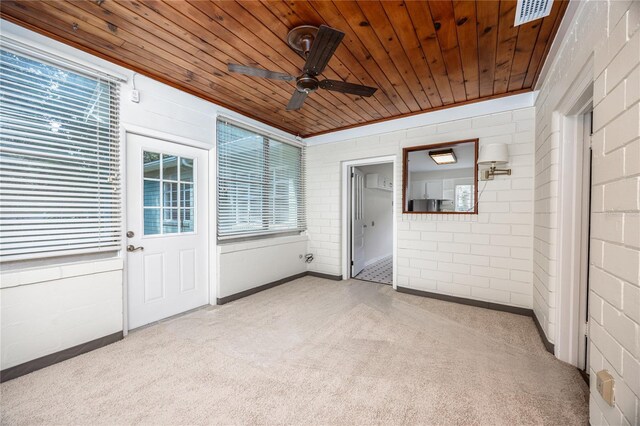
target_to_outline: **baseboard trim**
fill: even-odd
[[[536,327],[545,348],[551,354],[555,355],[554,348],[554,344],[549,341],[546,336],[533,310],[532,309],[517,307],[495,303],[483,301],[436,293],[397,286],[397,291],[403,293],[436,299],[456,303],[511,313],[531,317]]]
[[[308,271],[307,274],[309,276],[323,278],[336,281],[340,281],[344,279],[343,278],[342,275],[334,275],[317,272],[312,271]]]
[[[304,272],[287,277],[256,287],[232,295],[219,298],[217,298],[217,304],[222,305],[254,294],[274,287],[294,280],[306,276],[312,276],[337,281],[342,281],[342,275],[333,275],[310,271]]]
[[[532,317],[537,329],[541,339],[547,351],[555,356],[555,349],[554,344],[550,342],[547,338],[545,333],[535,313],[532,313]]]
[[[217,304],[222,305],[254,294],[277,286],[296,279],[306,276],[308,272],[304,272],[287,277],[256,287],[237,293],[227,296],[221,298],[217,298]]]
[[[4,370],[0,371],[0,383],[8,381],[41,369],[77,356],[111,344],[123,339],[123,332],[121,331],[91,341],[44,356]]]
[[[398,286],[396,291],[403,293],[421,296],[455,303],[467,305],[516,314],[526,316],[532,316],[533,312],[531,309],[518,307],[490,302],[471,299],[448,295],[403,287]]]

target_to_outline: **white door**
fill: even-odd
[[[128,327],[132,329],[203,305],[208,304],[208,220],[207,214],[208,198],[208,162],[207,151],[148,137],[129,134],[127,140],[127,209]]]
[[[351,212],[352,220],[351,224],[352,236],[352,249],[351,251],[352,255],[351,276],[354,277],[364,269],[365,263],[364,240],[364,180],[365,176],[363,172],[354,167],[351,176]]]

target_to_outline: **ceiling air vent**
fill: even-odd
[[[516,26],[538,19],[548,16],[552,8],[553,0],[518,0],[516,10],[515,21],[514,26]]]

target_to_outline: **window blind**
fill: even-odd
[[[219,239],[301,231],[306,229],[304,202],[304,148],[274,139],[219,119],[217,125],[218,183],[218,194],[217,231]]]
[[[76,73],[8,50],[2,50],[0,61],[0,261],[15,260],[120,249],[121,221],[119,162],[119,86],[116,81],[105,76]]]

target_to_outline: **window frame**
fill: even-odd
[[[219,243],[223,243],[291,235],[299,235],[307,230],[305,200],[306,193],[305,148],[302,144],[291,142],[260,129],[219,116],[216,120],[216,200],[217,205],[216,214],[216,239]],[[251,172],[254,176],[250,178],[246,176],[237,176],[232,180],[238,184],[245,184],[249,192],[256,190],[256,186],[260,185],[260,206],[261,230],[220,234],[220,205],[221,189],[220,144],[219,131],[221,123],[232,126],[262,138],[262,171],[258,174]],[[276,204],[272,201],[278,198],[275,191],[277,186],[282,183],[283,179],[277,177],[277,171],[269,168],[269,152],[271,148],[270,141],[289,145],[299,149],[299,177],[295,215],[297,227],[280,229],[274,228],[274,224],[268,222],[276,219]],[[258,183],[261,177],[270,176],[267,183]],[[250,210],[251,200],[247,196],[245,209]],[[238,211],[235,209],[236,223],[238,222]]]
[[[105,132],[110,136],[101,142],[85,130],[80,131],[76,121],[70,121],[64,126],[79,140],[86,138],[89,143],[82,141],[94,152],[108,156],[109,166],[103,170],[108,170],[110,177],[115,182],[114,197],[108,197],[118,206],[108,211],[107,216],[98,216],[91,222],[84,220],[79,222],[94,224],[85,228],[74,226],[70,228],[80,229],[100,235],[108,228],[113,236],[109,245],[101,242],[91,245],[79,241],[52,245],[50,250],[37,250],[14,253],[8,248],[0,260],[0,264],[7,265],[18,262],[27,264],[53,258],[59,259],[63,262],[67,262],[74,258],[94,258],[109,253],[115,255],[122,250],[122,239],[124,200],[124,191],[122,179],[123,156],[122,143],[122,125],[120,120],[121,104],[120,99],[121,83],[126,82],[126,78],[114,73],[105,72],[39,49],[3,35],[0,37],[1,45],[0,50],[68,74],[73,78],[80,77],[94,81],[99,85],[105,83],[109,91],[104,102],[108,101],[107,115],[109,119]],[[48,157],[34,148],[24,154],[37,162]],[[50,229],[56,224],[44,214],[37,229]],[[97,198],[92,206],[86,208],[102,211],[103,200]],[[91,180],[98,188],[100,183],[96,176],[105,171],[99,171],[94,175],[89,175]],[[38,238],[25,240],[37,248]],[[28,80],[25,75],[24,89],[35,83]],[[112,148],[106,153],[101,145],[106,143]],[[70,233],[60,233],[62,241],[69,237]],[[29,123],[38,117],[27,116],[25,123]],[[46,183],[42,184],[46,186],[38,191],[46,195],[47,191]],[[51,191],[47,197],[55,197],[55,191]],[[79,92],[74,96],[82,96],[86,92]],[[95,104],[89,112],[94,115]],[[73,162],[70,161],[69,169],[73,170]],[[62,100],[72,96],[69,92]],[[57,123],[52,119],[51,126]],[[33,171],[38,165],[32,165]],[[79,166],[76,171],[83,170]],[[78,212],[80,216],[86,212]]]

